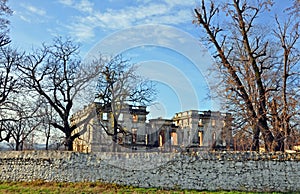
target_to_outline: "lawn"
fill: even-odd
[[[79,183],[72,183],[52,182],[36,181],[31,182],[0,182],[0,193],[9,193],[7,194],[18,193],[38,194],[45,193],[73,193],[71,194],[78,193],[134,193],[138,194],[139,193],[156,194],[154,193],[177,194],[184,194],[201,193],[205,194],[216,193],[222,193],[226,194],[233,193],[238,193],[242,194],[247,192],[230,192],[222,191],[215,192],[199,191],[177,190],[164,190],[156,188],[138,188],[126,186],[122,186],[114,184],[102,183],[98,182],[94,183],[85,182]]]

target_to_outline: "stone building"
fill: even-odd
[[[148,124],[149,128],[148,131],[151,131],[151,134],[149,134],[149,139],[152,140],[148,143],[153,143],[149,145],[153,145],[153,147],[158,147],[160,151],[173,151],[178,144],[177,141],[177,136],[176,132],[177,128],[174,123],[172,119],[168,119],[158,118],[156,119],[150,119]]]
[[[232,119],[230,114],[226,113],[207,111],[202,111],[192,110],[176,113],[172,119],[162,119],[164,118],[150,119],[148,122],[146,117],[148,113],[145,106],[140,106],[124,105],[115,115],[115,120],[110,107],[106,107],[99,103],[92,103],[81,111],[74,114],[71,118],[71,124],[78,127],[74,130],[73,134],[82,131],[81,136],[74,141],[73,145],[74,151],[85,152],[112,151],[130,151],[134,150],[165,151],[183,151],[191,148],[196,149],[231,149],[232,137],[231,125]],[[117,123],[117,134],[114,130],[114,123]],[[117,135],[117,141],[113,140]]]
[[[232,148],[232,126],[231,128],[232,119],[231,114],[227,113],[222,113],[218,111],[204,111],[190,110],[188,111],[180,112],[175,114],[173,118],[174,124],[178,127],[176,131],[177,135],[177,143],[183,147],[204,148],[223,149],[227,149],[227,150]]]
[[[102,105],[104,104],[94,102],[89,105],[82,110],[72,115],[71,119],[71,125],[77,125],[77,128],[73,132],[73,134],[83,131],[82,135],[78,138],[74,140],[73,145],[73,151],[85,152],[108,151],[112,151],[114,145],[122,145],[123,147],[127,147],[133,145],[139,146],[140,145],[145,145],[147,140],[146,131],[146,116],[148,113],[145,106],[134,106],[125,104],[124,106],[114,113],[113,112],[110,107]],[[116,144],[113,140],[115,134],[114,132],[114,128],[115,122],[118,127],[116,135],[117,139]],[[117,121],[114,120],[115,117]]]

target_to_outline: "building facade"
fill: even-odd
[[[71,124],[76,126],[76,130],[73,131],[73,134],[80,133],[80,137],[76,139],[73,144],[74,151],[83,152],[116,151],[133,151],[137,150],[150,151],[163,151],[168,152],[181,151],[193,149],[226,149],[228,150],[232,148],[232,130],[231,128],[232,118],[230,114],[226,113],[207,111],[202,111],[192,110],[176,113],[172,119],[168,119],[160,118],[147,120],[147,111],[145,106],[138,106],[126,105],[113,113],[110,107],[106,107],[99,103],[93,103],[71,116]]]
[[[178,144],[184,147],[191,148],[221,149],[225,149],[228,150],[232,148],[232,125],[231,127],[232,119],[231,114],[227,113],[222,113],[218,111],[204,111],[191,110],[187,111],[181,112],[175,114],[173,120],[175,124],[178,128],[176,131],[177,135],[177,140]]]
[[[116,111],[112,111],[110,106],[104,106],[103,104],[94,102],[89,105],[82,110],[71,116],[71,125],[76,127],[72,134],[81,133],[80,137],[74,140],[73,145],[73,150],[81,152],[113,151],[114,147],[121,148],[120,146],[127,147],[145,145],[147,140],[146,116],[148,113],[145,106],[134,106],[125,104]],[[115,132],[115,125],[117,130]]]

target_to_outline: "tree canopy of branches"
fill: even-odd
[[[10,22],[9,21],[6,17],[12,14],[12,10],[7,6],[7,0],[0,0],[0,47],[1,47],[10,43],[10,39],[8,35],[8,30],[9,32],[8,26]]]
[[[154,82],[148,80],[136,74],[136,70],[138,66],[133,64],[128,60],[123,58],[121,54],[107,61],[103,67],[99,75],[97,86],[97,91],[96,100],[103,104],[103,110],[105,109],[111,112],[113,117],[113,128],[111,129],[100,123],[102,128],[105,130],[108,135],[113,136],[113,139],[116,143],[117,139],[117,132],[127,133],[123,129],[118,123],[118,119],[120,115],[122,109],[127,108],[128,104],[148,105],[155,100],[156,94],[155,86]]]
[[[22,57],[16,50],[11,48],[9,44],[10,43],[10,39],[8,34],[9,30],[8,26],[10,21],[6,18],[13,13],[7,5],[7,0],[1,0],[0,3],[0,142],[4,140],[8,142],[11,135],[11,129],[4,127],[7,123],[5,122],[11,122],[12,118],[8,118],[5,113],[8,107],[7,106],[9,97],[12,93],[17,91],[17,86],[18,78],[15,73],[17,64],[19,63]]]
[[[229,2],[217,4],[214,0],[209,2],[202,0],[201,5],[194,10],[195,16],[194,23],[198,24],[203,31],[203,38],[208,44],[210,49],[213,50],[222,84],[219,87],[220,95],[225,98],[227,108],[235,114],[236,127],[252,136],[252,150],[258,151],[261,137],[264,143],[266,151],[277,150],[283,151],[285,146],[287,148],[294,144],[291,138],[297,131],[297,126],[296,121],[299,109],[299,104],[297,99],[299,95],[299,28],[299,20],[293,10],[299,9],[299,3],[295,2],[294,7],[290,8],[291,12],[285,12],[286,16],[280,19],[274,15],[274,25],[269,28],[262,18],[266,14],[270,14],[274,2],[269,0],[257,0],[253,1],[243,0],[232,0]]]
[[[15,150],[22,150],[27,143],[27,149],[29,148],[28,146],[30,143],[30,150],[32,147],[34,142],[30,141],[34,139],[29,140],[29,136],[33,134],[41,126],[42,120],[38,112],[40,104],[36,101],[29,95],[24,92],[14,95],[14,100],[6,106],[7,110],[5,111],[6,115],[9,119],[3,122],[3,128],[10,133],[11,137],[14,141],[12,145]]]
[[[18,75],[16,74],[17,66],[21,60],[22,59],[22,55],[20,55],[17,51],[12,49],[7,45],[5,46],[0,47],[0,120],[1,126],[4,126],[5,122],[11,121],[13,119],[6,114],[6,113],[9,108],[11,108],[11,105],[14,100],[12,96],[12,98],[10,98],[13,94],[18,92],[18,88],[20,87]],[[4,128],[0,127],[0,132],[6,133],[7,134],[3,137],[2,138],[3,133],[0,133],[0,141],[4,140],[8,141],[10,137],[10,129],[8,128]]]
[[[80,135],[79,133],[73,134],[72,133],[77,126],[71,126],[69,121],[75,101],[74,100],[80,91],[94,78],[99,74],[98,65],[86,65],[81,62],[79,55],[79,45],[74,44],[71,39],[55,38],[52,45],[44,45],[39,49],[28,55],[21,65],[18,66],[25,84],[32,92],[40,96],[44,102],[48,104],[56,115],[58,119],[52,120],[50,124],[64,133],[65,137],[65,144],[68,150],[72,150],[73,149],[72,145],[74,140]]]

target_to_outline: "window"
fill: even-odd
[[[159,135],[159,146],[162,147],[163,145],[163,136],[161,135]]]
[[[133,122],[137,122],[138,120],[138,116],[135,114],[132,116]]]
[[[216,139],[216,133],[214,132],[212,136],[213,141],[217,140]]]
[[[201,119],[200,118],[198,124],[201,128],[203,125],[203,120]]]
[[[216,126],[216,120],[214,119],[211,120],[211,125],[214,126]]]
[[[108,113],[103,113],[102,119],[104,120],[108,120]]]
[[[216,132],[213,132],[212,137],[212,146],[215,147],[216,145]]]
[[[146,134],[145,137],[145,145],[148,145],[148,134]]]
[[[136,143],[137,141],[137,130],[138,129],[134,128],[132,130],[132,143]]]
[[[163,147],[163,146],[165,142],[165,136],[164,131],[160,131],[159,136],[159,146],[162,147]]]
[[[122,137],[118,137],[118,144],[122,144],[123,142],[123,138]]]
[[[171,135],[171,144],[174,145],[178,145],[177,138],[177,133],[176,132],[172,132]]]
[[[120,113],[118,120],[119,121],[123,121],[123,113]]]
[[[199,146],[203,146],[203,132],[201,131],[198,132],[199,142]]]

